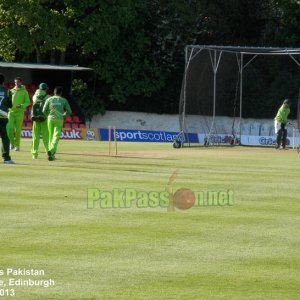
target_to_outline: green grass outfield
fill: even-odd
[[[15,289],[15,296],[0,296],[0,299],[156,299],[281,299],[299,299],[300,265],[299,205],[300,197],[300,156],[295,150],[277,151],[272,149],[237,147],[231,148],[193,148],[173,149],[171,144],[118,143],[119,157],[107,157],[107,142],[61,141],[56,161],[49,163],[43,153],[38,160],[31,160],[29,140],[22,140],[21,151],[11,153],[17,165],[1,165],[0,236],[0,294]],[[133,200],[129,208],[101,208],[98,200],[94,202],[94,208],[87,208],[87,194],[92,189],[94,198],[97,193],[130,190],[131,196],[134,191],[148,195],[152,192],[162,193],[175,169],[179,172],[173,183],[173,191],[183,187],[188,188],[196,192],[233,191],[234,205],[210,205],[194,207],[185,211],[168,212],[165,206],[139,208]],[[54,280],[54,286],[8,286],[14,280]],[[29,270],[43,270],[45,275],[6,274],[7,270],[19,268]]]

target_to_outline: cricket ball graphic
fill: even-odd
[[[178,208],[178,209],[185,210],[190,208],[194,206],[196,198],[195,199],[195,195],[193,191],[187,188],[181,188],[177,190],[173,196],[173,202],[174,206]]]

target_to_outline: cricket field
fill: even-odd
[[[21,152],[11,152],[15,165],[1,165],[0,228],[0,299],[44,300],[55,299],[123,299],[170,299],[174,300],[191,299],[215,300],[220,299],[256,299],[277,300],[299,299],[300,265],[300,156],[295,150],[281,151],[272,149],[248,147],[208,147],[173,149],[171,144],[133,143],[118,143],[118,156],[108,156],[107,142],[60,141],[56,160],[50,163],[43,152],[36,161],[32,159],[30,153],[31,140],[22,139]],[[179,209],[171,203],[176,190],[186,191],[195,198],[195,205],[187,209]],[[183,195],[179,200],[185,200]]]

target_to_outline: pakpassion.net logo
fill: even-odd
[[[185,210],[195,207],[220,206],[232,206],[234,203],[234,197],[233,190],[229,189],[216,191],[193,191],[188,188],[180,188],[173,192],[172,184],[177,176],[177,170],[171,175],[164,191],[149,191],[151,192],[139,191],[133,188],[127,189],[120,189],[116,188],[110,191],[107,191],[96,188],[87,188],[87,209],[100,208],[104,209],[115,208],[167,208],[168,211],[175,211],[176,209]]]

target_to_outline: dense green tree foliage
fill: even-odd
[[[12,61],[18,58],[23,58],[35,52],[36,62],[42,62],[42,54],[51,53],[57,51],[64,52],[71,42],[69,37],[72,30],[68,31],[66,29],[67,22],[68,20],[63,11],[55,8],[51,1],[19,0],[8,0],[0,2],[0,56],[7,61]]]
[[[0,2],[0,59],[7,61],[25,61],[66,64],[78,64],[94,68],[96,76],[96,84],[95,97],[109,109],[132,110],[165,113],[177,113],[179,97],[184,66],[184,47],[188,44],[202,44],[299,47],[300,25],[300,2],[295,0],[148,0],[141,1],[131,0],[86,0],[82,1],[72,0],[6,0]],[[296,98],[299,73],[297,67],[288,65],[284,59],[276,62],[267,62],[264,67],[260,64],[253,64],[248,70],[245,97],[249,104],[245,113],[250,116],[258,112],[252,109],[260,103],[268,103],[274,101],[274,95],[279,98],[287,96]],[[267,113],[262,108],[261,115]]]

